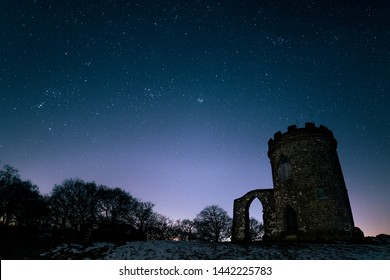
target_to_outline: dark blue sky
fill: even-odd
[[[77,177],[113,187],[121,187],[142,200],[155,202],[157,211],[172,218],[193,218],[207,205],[218,204],[232,215],[233,200],[253,189],[273,187],[266,143],[277,130],[286,131],[288,125],[296,124],[300,127],[309,121],[324,125],[331,129],[339,143],[338,150],[356,223],[367,234],[390,233],[390,159],[390,84],[390,6],[389,1],[205,1],[29,1],[3,0],[0,5],[0,160],[19,169],[22,177],[38,185],[42,193],[50,193],[53,186],[68,178]]]

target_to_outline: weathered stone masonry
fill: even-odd
[[[274,186],[273,189],[254,190],[235,200],[234,205],[232,240],[236,242],[249,241],[249,208],[252,201],[257,198],[261,201],[263,208],[264,240],[350,240],[357,236],[347,191],[337,153],[337,142],[329,129],[322,125],[317,127],[312,123],[306,123],[305,128],[298,128],[294,125],[289,127],[286,133],[277,132],[268,143],[269,148],[268,155],[270,159]]]

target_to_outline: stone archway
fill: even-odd
[[[263,213],[264,235],[263,239],[267,239],[267,237],[272,235],[272,233],[275,223],[274,216],[275,208],[274,189],[257,189],[249,192],[240,198],[234,200],[233,226],[232,231],[232,242],[250,242],[249,229],[249,209],[250,205],[255,198],[259,199],[263,207]]]

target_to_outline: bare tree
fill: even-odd
[[[159,214],[156,213],[154,223],[149,227],[147,231],[148,239],[167,240],[171,240],[175,237],[174,226],[174,221],[166,216]]]
[[[112,189],[106,186],[100,185],[97,192],[98,199],[97,210],[97,215],[100,223],[103,223],[109,225],[119,224],[123,224],[127,223],[128,214],[137,206],[138,201],[128,193],[121,189],[117,188]]]
[[[21,180],[19,174],[18,170],[6,164],[1,171],[0,169],[0,223],[8,225],[19,225],[23,226],[28,225],[35,225],[39,224],[43,216],[48,214],[48,210],[46,206],[45,201],[39,192],[38,187],[29,181]]]
[[[226,211],[220,207],[216,205],[212,205],[204,208],[197,216],[195,220],[195,225],[198,233],[203,240],[208,240],[218,242],[222,241],[229,238],[230,234],[232,219],[228,215]]]
[[[17,182],[21,181],[19,173],[19,171],[13,167],[9,165],[4,165],[2,170],[0,170],[0,183],[3,185],[10,185],[16,182]]]
[[[92,224],[96,223],[97,217],[97,206],[98,202],[97,187],[95,183],[91,182],[87,183],[80,179],[67,179],[62,184],[54,186],[50,200],[50,204],[54,221],[58,225],[63,228],[69,227],[75,230],[81,231],[92,226]]]
[[[252,217],[251,216],[249,223],[249,230],[250,240],[253,241],[261,241],[264,233],[264,229],[263,224],[259,222],[259,221]]]
[[[154,204],[150,202],[143,202],[140,200],[138,198],[134,208],[130,212],[128,217],[128,221],[140,232],[146,235],[148,230],[153,227],[156,222],[156,214],[153,210]]]
[[[195,223],[193,220],[185,219],[184,220],[180,220],[176,221],[175,228],[176,228],[177,236],[181,240],[191,240],[195,239],[196,230]]]

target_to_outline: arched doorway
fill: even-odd
[[[290,236],[292,235],[296,235],[297,233],[297,216],[295,210],[290,206],[289,205],[286,209],[285,214],[286,235]]]
[[[249,216],[249,240],[252,241],[261,241],[264,234],[263,215],[263,209],[262,204],[259,198],[255,197],[249,204],[249,212],[248,210]]]
[[[262,217],[263,221],[264,229],[264,238],[272,233],[273,229],[271,225],[275,223],[273,216],[272,218],[275,208],[274,197],[274,193],[273,189],[266,189],[264,190],[254,190],[249,192],[240,198],[234,200],[233,220],[232,237],[232,241],[237,242],[249,242],[251,239],[249,233],[249,224],[250,220],[249,209],[253,201],[256,200],[255,204],[260,202],[262,206],[262,213],[256,213],[256,216]]]

